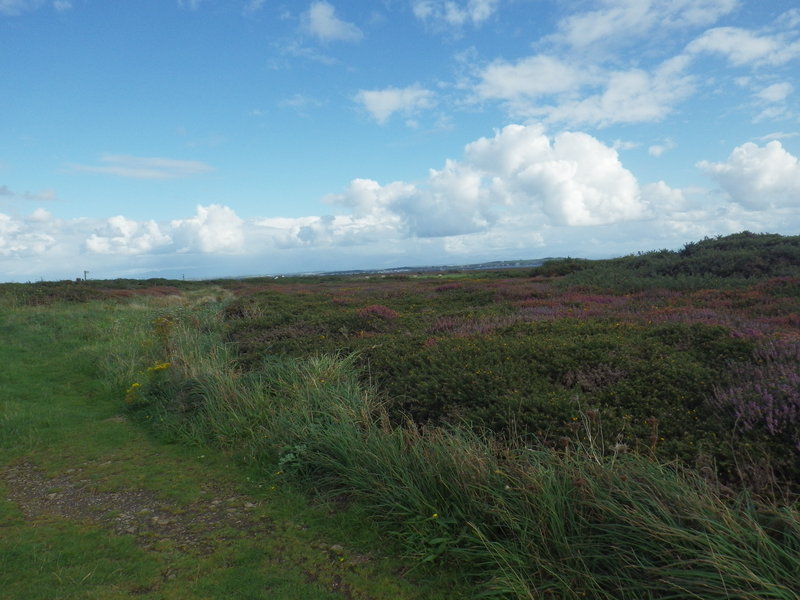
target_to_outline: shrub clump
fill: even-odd
[[[353,357],[266,358],[258,369],[242,374],[215,334],[217,327],[194,328],[178,322],[169,330],[166,361],[150,365],[149,376],[163,385],[137,387],[136,394],[150,394],[130,407],[185,441],[216,444],[261,467],[267,478],[288,478],[314,493],[347,498],[360,504],[411,557],[457,569],[479,581],[479,597],[532,598],[540,597],[622,599],[694,597],[709,599],[797,598],[797,566],[800,562],[800,514],[789,508],[766,508],[741,495],[734,503],[724,503],[707,483],[678,469],[664,467],[644,457],[626,454],[620,443],[606,451],[598,435],[599,415],[594,410],[585,412],[586,443],[566,443],[561,450],[533,447],[512,440],[502,444],[490,435],[455,426],[421,428],[410,422],[392,424],[376,392],[362,383]],[[617,373],[601,367],[596,378],[584,377],[593,386],[598,378],[617,379]],[[190,392],[191,404],[177,402]]]

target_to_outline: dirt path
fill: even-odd
[[[18,505],[27,519],[34,520],[43,516],[52,516],[95,523],[109,529],[117,535],[133,535],[140,546],[151,551],[163,540],[170,540],[177,549],[188,551],[208,551],[221,542],[243,537],[262,537],[270,535],[275,528],[270,518],[255,513],[256,504],[248,498],[228,491],[212,488],[201,490],[204,500],[182,505],[159,498],[155,493],[141,489],[128,489],[113,491],[100,491],[92,480],[82,476],[85,466],[72,468],[62,475],[47,478],[33,463],[23,462],[6,468],[3,475],[9,490],[8,499]]]

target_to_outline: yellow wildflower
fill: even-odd
[[[126,392],[125,397],[126,402],[130,403],[134,401],[136,396],[136,392],[139,387],[141,387],[141,383],[135,382],[129,388]]]

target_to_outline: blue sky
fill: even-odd
[[[800,219],[800,10],[789,0],[325,0],[294,2],[259,0],[0,0],[0,281],[94,277],[215,277],[562,256],[604,257],[651,249],[677,248],[688,241],[745,230],[797,234]]]

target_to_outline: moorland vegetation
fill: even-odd
[[[394,543],[397,551],[433,568],[453,569],[476,584],[476,597],[551,598],[797,598],[800,552],[800,236],[744,233],[689,243],[681,251],[655,251],[608,260],[553,259],[540,267],[510,270],[187,282],[120,280],[3,285],[0,293],[9,307],[98,301],[116,312],[137,311],[148,315],[103,361],[105,377],[133,417],[175,442],[216,447],[261,472],[270,485],[291,485],[345,506],[358,505]]]

